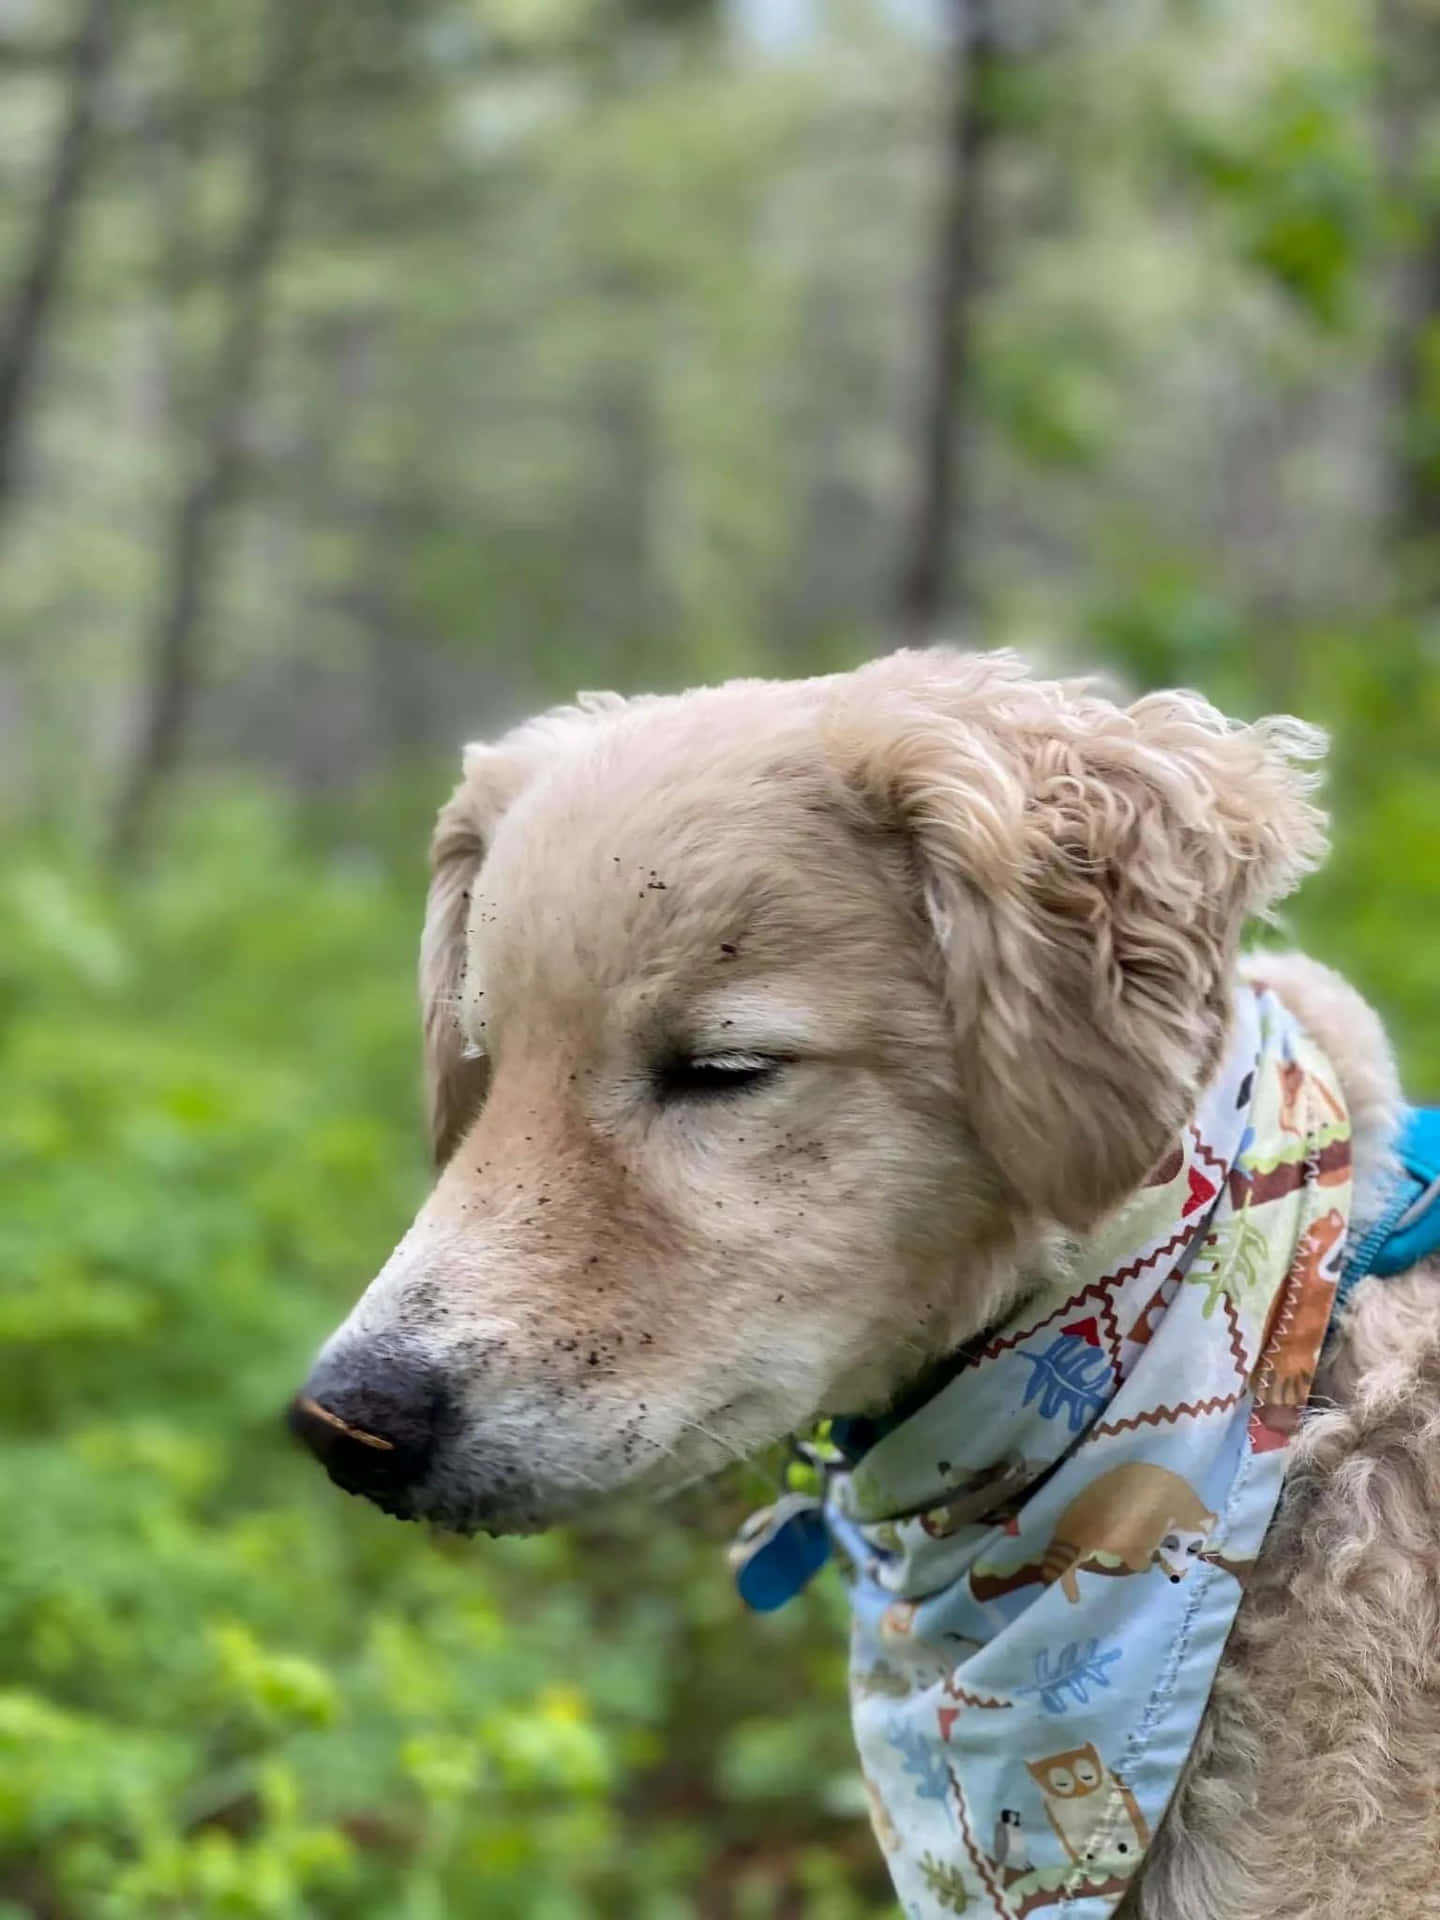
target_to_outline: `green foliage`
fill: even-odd
[[[885,1910],[884,1882],[858,1804],[841,1692],[845,1640],[838,1594],[818,1595],[779,1623],[743,1619],[719,1550],[745,1490],[715,1492],[698,1513],[606,1515],[593,1534],[498,1545],[426,1538],[340,1496],[285,1437],[280,1414],[310,1355],[403,1227],[422,1188],[410,981],[420,876],[412,859],[402,879],[344,849],[305,855],[282,814],[239,791],[201,793],[152,882],[122,902],[43,849],[8,849],[0,987],[0,1255],[0,1386],[6,1469],[0,1480],[0,1895],[78,1920],[206,1920],[223,1915],[577,1920],[590,1914],[682,1920],[706,1888],[735,1888],[732,1911],[867,1920]]]
[[[195,450],[244,185],[268,0],[123,0],[125,37],[0,557],[0,798],[31,824],[0,831],[0,1920],[444,1920],[869,1920],[890,1909],[845,1726],[841,1598],[827,1584],[775,1619],[741,1618],[719,1545],[763,1485],[720,1487],[680,1510],[602,1515],[586,1533],[497,1546],[427,1538],[338,1495],[285,1441],[279,1415],[314,1350],[388,1251],[423,1191],[411,994],[424,828],[462,743],[578,686],[663,687],[740,672],[831,670],[878,646],[916,463],[914,399],[944,180],[944,72],[925,8],[883,0],[726,8],[711,0],[351,0],[329,9],[309,93],[237,510],[217,532],[215,613],[202,636],[189,757],[211,771],[170,795],[170,835],[141,886],[101,885],[64,830],[98,837],[144,678],[143,643],[167,585],[173,498]],[[1007,50],[988,84],[985,202],[955,526],[992,640],[1058,635],[1071,665],[1112,664],[1141,685],[1195,683],[1237,714],[1287,708],[1332,727],[1336,855],[1275,930],[1342,968],[1382,1009],[1414,1095],[1440,1101],[1440,652],[1425,544],[1440,476],[1440,322],[1425,278],[1440,182],[1434,7],[1341,0],[1109,0],[1003,13]],[[45,9],[28,9],[6,46],[0,250],[20,264],[60,106]]]
[[[1359,272],[1374,246],[1381,203],[1368,116],[1371,96],[1368,76],[1354,59],[1331,66],[1316,61],[1279,73],[1266,94],[1243,116],[1194,125],[1182,147],[1201,182],[1226,206],[1240,254],[1287,293],[1314,321],[1333,328],[1349,316]]]

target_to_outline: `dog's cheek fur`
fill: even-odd
[[[776,1438],[826,1405],[881,1405],[909,1374],[965,1338],[990,1308],[984,1257],[956,1288],[952,1220],[973,1182],[972,1153],[947,1118],[954,1101],[925,1073],[894,1079],[857,1069],[844,1099],[822,1081],[811,1090],[737,1101],[725,1111],[659,1117],[609,1149],[580,1106],[586,1070],[537,1059],[529,1069],[511,1058],[497,1072],[486,1106],[452,1156],[414,1229],[351,1320],[349,1339],[402,1342],[463,1387],[464,1443],[450,1474],[482,1491],[500,1477],[546,1518],[559,1517],[568,1501],[633,1483],[681,1484]]]
[[[1033,682],[1010,656],[900,655],[859,672],[828,716],[829,749],[865,802],[909,834],[917,851],[919,881],[943,961],[975,1132],[1009,1180],[1021,1207],[1081,1231],[1135,1188],[1187,1118],[1223,1047],[1237,942],[1244,920],[1286,893],[1324,852],[1323,818],[1307,800],[1315,779],[1300,764],[1323,750],[1319,734],[1284,718],[1236,728],[1195,694],[1153,695],[1124,709],[1073,684]]]

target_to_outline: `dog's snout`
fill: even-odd
[[[424,1478],[434,1455],[445,1402],[444,1389],[435,1371],[411,1359],[393,1355],[323,1359],[288,1410],[290,1428],[320,1460],[335,1483],[347,1491],[362,1494],[393,1513],[408,1511],[408,1495]]]

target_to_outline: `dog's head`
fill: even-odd
[[[852,674],[794,684],[742,682],[672,698],[586,701],[467,754],[464,779],[438,821],[420,981],[438,1182],[409,1233],[322,1353],[296,1418],[338,1478],[397,1512],[463,1528],[534,1529],[624,1485],[678,1485],[830,1409],[875,1407],[1011,1305],[1056,1231],[1082,1231],[1140,1183],[1188,1116],[1223,1044],[1232,964],[1242,920],[1286,890],[1322,850],[1322,821],[1306,799],[1317,738],[1290,720],[1233,727],[1195,695],[1155,695],[1123,708],[1077,684],[1037,682],[1010,655],[894,654]]]

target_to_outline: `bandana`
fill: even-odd
[[[1184,1137],[1141,1190],[1082,1247],[1063,1289],[1032,1301],[964,1357],[941,1390],[829,1481],[824,1522],[853,1571],[852,1711],[873,1821],[908,1920],[971,1912],[1010,1919],[1055,1909],[1071,1920],[1102,1920],[1121,1900],[1168,1805],[1196,1734],[1248,1571],[1267,1532],[1331,1310],[1351,1212],[1350,1125],[1332,1068],[1272,992],[1249,985],[1238,990],[1230,1050]]]

